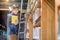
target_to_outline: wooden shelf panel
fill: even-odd
[[[25,32],[19,32],[19,34],[23,34]]]
[[[22,21],[19,23],[25,23],[27,21]]]

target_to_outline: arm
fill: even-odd
[[[8,15],[7,20],[7,26],[11,29],[15,28],[14,27],[14,26],[11,22],[11,15]]]

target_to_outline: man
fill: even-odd
[[[20,18],[19,14],[20,15],[18,12],[19,10],[18,6],[14,5],[13,4],[12,11],[9,15],[8,13],[7,25],[8,23],[9,32],[10,40],[18,40],[18,33],[19,23],[19,18],[20,20],[19,16]],[[12,22],[12,18],[14,22],[15,19],[11,17],[13,17],[13,16],[17,16],[17,20],[13,23]]]
[[[41,29],[38,25],[37,27],[33,28],[33,40],[40,40],[41,38],[40,37],[40,33]]]

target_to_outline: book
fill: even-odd
[[[18,16],[12,16],[11,23],[13,24],[18,21]]]

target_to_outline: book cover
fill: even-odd
[[[12,16],[11,23],[14,24],[17,20],[18,22],[18,16]]]

